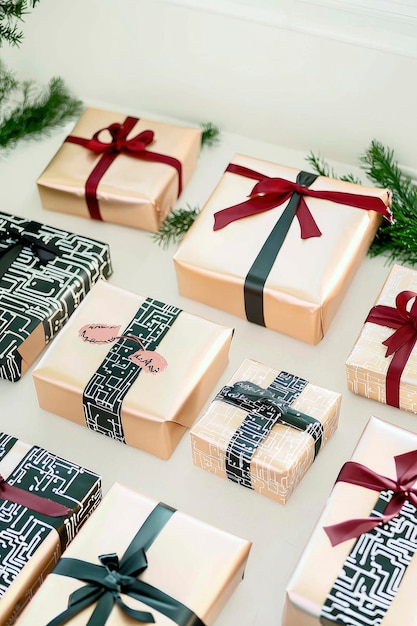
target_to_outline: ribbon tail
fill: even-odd
[[[374,529],[380,524],[392,519],[399,511],[390,516],[377,517],[359,518],[348,520],[332,525],[323,527],[333,547],[343,542],[354,538],[358,538],[361,534],[366,533]]]
[[[4,481],[0,484],[0,498],[24,506],[33,511],[44,515],[48,515],[52,517],[66,516],[72,509],[46,498],[37,495],[9,484]]]
[[[115,597],[111,591],[106,591],[100,598],[91,616],[86,625],[87,626],[104,626],[112,611],[114,605],[117,600],[117,596]]]
[[[296,213],[297,218],[299,222],[301,234],[301,239],[306,239],[316,237],[320,237],[322,234],[314,218],[303,197],[301,197]]]
[[[136,610],[130,607],[123,602],[120,597],[116,597],[115,600],[116,603],[125,614],[134,620],[145,623],[155,623],[155,620],[153,616],[150,612]],[[88,626],[102,626],[103,622],[97,623],[98,624],[88,622]]]
[[[271,196],[259,196],[251,197],[246,201],[219,211],[214,214],[214,223],[213,230],[215,231],[223,228],[233,222],[241,219],[267,211],[279,206],[285,202],[291,194],[286,194],[282,196],[275,195]]]
[[[81,611],[89,606],[98,600],[103,592],[103,590],[95,588],[93,585],[86,585],[86,586],[74,592],[70,596],[67,609],[61,613],[48,623],[46,626],[61,626],[65,624]]]

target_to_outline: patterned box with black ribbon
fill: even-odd
[[[4,433],[0,434],[0,624],[11,624],[31,598],[46,576],[53,568],[61,555],[85,521],[101,501],[101,479],[97,474],[37,446],[33,446]]]
[[[391,222],[389,190],[366,187],[327,178],[237,154],[225,171],[217,187],[185,237],[174,257],[180,294],[227,311],[250,321],[313,344],[319,342],[327,331],[345,293],[366,253],[380,223],[381,215]]]
[[[112,271],[109,248],[107,244],[44,224],[0,212],[0,377],[15,382],[23,375],[45,347],[64,325],[97,280],[108,277]]]
[[[404,410],[417,413],[417,271],[395,264],[391,269],[376,302],[365,319],[364,325],[346,362],[347,383],[349,389],[355,393]]]
[[[288,585],[282,626],[307,626],[341,624],[352,626],[410,626],[416,623],[417,543],[417,435],[373,416],[369,421],[350,460],[343,466],[323,512]]]
[[[47,209],[139,228],[150,231],[157,231],[191,177],[196,166],[201,144],[202,129],[164,123],[88,107],[81,116],[71,133],[38,179],[37,183],[43,207]]]
[[[85,626],[86,622],[100,626],[153,623],[159,626],[212,626],[220,612],[235,589],[242,580],[251,545],[249,541],[202,522],[168,506],[145,497],[119,484],[115,483],[53,571],[47,578],[41,589],[18,621],[18,626],[32,626],[36,624],[59,626],[64,623],[70,626]]]
[[[155,299],[142,297],[99,280],[32,373],[41,407],[95,431],[163,458],[168,458],[185,432],[193,423],[227,363],[233,330],[190,314],[178,308]]]
[[[282,503],[286,502],[313,462],[320,450],[336,430],[340,411],[341,395],[315,385],[295,375],[269,367],[253,360],[246,359],[226,386],[220,390],[206,412],[191,430],[191,439],[193,460],[196,465]]]

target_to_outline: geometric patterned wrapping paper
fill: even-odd
[[[155,232],[176,202],[180,191],[178,167],[181,172],[182,189],[187,185],[196,166],[201,145],[202,129],[127,116],[121,113],[93,108],[86,108],[69,135],[88,141],[102,128],[97,138],[103,151],[96,152],[86,147],[65,141],[42,173],[37,182],[42,204],[45,209],[72,214],[89,219],[98,212],[96,219]],[[112,139],[108,130],[129,123],[125,147],[114,145],[114,151],[108,146]],[[153,137],[148,146],[140,141],[141,136],[151,137],[153,132]],[[95,191],[91,192],[91,181],[97,171]],[[92,196],[97,208],[90,213]],[[109,157],[110,162],[107,170],[103,164]],[[155,162],[155,154],[160,155],[161,162]],[[139,134],[139,142],[134,140]]]
[[[170,456],[186,430],[190,428],[228,361],[228,356],[233,330],[181,310],[174,306],[121,289],[104,281],[98,281],[56,340],[50,347],[33,371],[34,380],[40,406],[44,409],[73,421],[97,433],[138,448],[165,459]],[[141,352],[138,345],[142,345],[149,360],[164,358],[166,368],[155,373],[140,362]],[[110,328],[110,341],[97,342],[89,334]]]
[[[371,516],[379,517],[392,497],[394,491],[386,490],[379,492],[354,484],[339,482],[334,486],[325,508],[288,584],[283,626],[305,626],[341,624],[352,626],[394,626],[416,624],[415,589],[417,577],[417,561],[415,555],[417,544],[417,509],[411,502],[406,501],[400,512],[391,520],[355,538],[344,541],[333,547],[323,528],[349,520]],[[396,480],[394,457],[417,449],[417,435],[376,418],[371,417],[350,460],[365,466],[378,474]]]
[[[319,425],[322,447],[337,429],[342,395],[314,385],[292,374],[280,371],[247,358],[235,373],[224,389],[214,399],[205,413],[191,430],[192,455],[194,464],[221,477],[229,479],[281,503],[285,503],[310,467],[318,450],[314,431]],[[262,403],[249,401],[244,404],[239,400],[240,407],[225,401],[221,394],[239,381],[248,382],[275,393],[284,406],[312,418],[313,424],[304,431],[285,423],[285,415]],[[258,415],[270,421],[266,425]],[[265,428],[270,429],[265,436]]]
[[[72,540],[80,528],[101,500],[101,478],[93,472],[36,446],[31,446],[5,433],[0,433],[0,475],[11,485],[54,501],[71,509],[71,513],[64,517],[52,517],[35,512],[21,505],[0,498],[0,620],[1,624],[11,624],[19,613],[30,600],[46,576],[52,569],[62,553]]]
[[[393,356],[385,356],[387,348],[382,343],[395,332],[393,328],[366,321],[346,361],[347,385],[350,391],[382,403],[386,403],[386,381],[387,371]],[[396,298],[399,293],[406,290],[417,292],[417,271],[398,265],[393,265],[379,295],[375,301],[375,305],[385,305],[391,307],[395,307]],[[415,347],[408,358],[401,375],[399,390],[399,408],[410,412],[417,413],[417,348]]]
[[[0,212],[0,377],[15,382],[21,377],[45,347],[64,325],[97,280],[109,277],[112,272],[109,248],[107,244],[50,226]],[[39,255],[45,255],[46,259],[40,260]]]
[[[147,566],[136,576],[141,583],[150,585],[180,602],[194,612],[206,626],[212,626],[231,595],[242,580],[251,547],[251,542],[201,521],[178,510],[174,512],[146,551]],[[66,551],[64,558],[81,559],[86,562],[99,565],[98,555],[116,553],[120,561],[132,540],[158,503],[116,482],[104,497],[101,504]],[[19,626],[44,625],[66,609],[69,594],[85,585],[80,580],[52,572],[18,621]],[[136,610],[150,611],[157,626],[177,626],[178,623],[147,603],[121,592],[121,600]],[[114,604],[105,626],[133,625],[140,623],[126,616],[118,606]],[[92,606],[86,608],[69,620],[68,624],[72,626],[85,626],[96,605],[95,601]]]

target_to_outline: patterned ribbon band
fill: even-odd
[[[178,174],[178,197],[182,192],[182,163],[174,157],[150,151],[148,147],[154,139],[154,132],[146,129],[128,140],[128,135],[132,131],[139,119],[135,117],[128,116],[123,123],[113,123],[106,127],[99,130],[89,139],[70,135],[64,141],[80,145],[102,156],[87,179],[85,186],[85,193],[87,205],[90,215],[93,219],[102,220],[97,195],[97,188],[102,178],[119,154],[124,154],[137,159],[166,164],[175,168]],[[107,142],[101,140],[100,135],[106,131],[110,132],[111,140]]]
[[[393,356],[388,367],[386,377],[386,403],[399,408],[400,382],[404,368],[417,341],[417,293],[406,290],[399,293],[396,298],[395,307],[383,305],[377,305],[372,308],[365,321],[395,329],[394,333],[382,343],[387,349],[384,357]],[[412,300],[414,300],[409,312],[407,307]]]
[[[282,371],[266,390],[249,381],[240,381],[231,386],[224,387],[215,398],[244,410],[247,414],[242,423],[232,436],[226,451],[225,462],[227,478],[253,490],[251,474],[251,461],[257,449],[267,437],[276,423],[280,422],[306,432],[314,439],[314,459],[318,453],[322,442],[323,426],[319,421],[294,409],[290,406],[308,383],[307,381]]]
[[[61,558],[53,572],[57,574],[81,580],[88,583],[70,595],[67,609],[47,624],[47,626],[61,626],[85,608],[97,602],[87,626],[104,626],[115,604],[132,620],[143,623],[155,623],[155,619],[150,612],[133,609],[124,603],[120,594],[125,594],[134,599],[138,600],[169,618],[179,626],[205,626],[199,617],[191,610],[183,604],[157,588],[137,578],[148,567],[146,553],[165,525],[176,511],[161,502],[155,507],[132,540],[120,561],[116,554],[106,554],[98,557],[102,565],[98,565],[73,558]]]
[[[16,504],[21,505],[35,512],[52,517],[66,516],[71,510],[71,509],[47,498],[35,494],[14,486],[6,482],[6,481],[0,474],[0,498]]]
[[[417,491],[414,486],[417,476],[417,449],[410,452],[394,457],[397,478],[393,479],[380,475],[359,463],[349,462],[343,467],[338,480],[361,486],[380,492],[378,500],[369,517],[350,520],[324,528],[333,545],[352,538],[358,538],[355,543],[329,593],[322,608],[320,622],[324,625],[339,623],[351,626],[375,626],[382,623],[417,549]]]
[[[393,222],[391,211],[380,198],[340,192],[313,190],[309,188],[317,178],[316,175],[301,171],[297,176],[295,183],[281,178],[272,178],[246,167],[234,164],[229,164],[226,171],[258,181],[246,201],[219,211],[214,216],[214,230],[221,229],[236,220],[270,210],[290,200],[267,239],[245,278],[244,293],[246,317],[249,321],[265,326],[263,303],[263,291],[266,281],[295,217],[299,220],[302,239],[321,236],[321,232],[316,223],[305,201],[305,197],[314,197],[367,210],[373,210],[384,216],[388,221]]]
[[[137,343],[133,341],[126,341],[126,337],[121,337],[112,347],[99,367],[87,384],[83,393],[83,402],[85,418],[87,427],[126,444],[124,435],[121,415],[123,399],[143,369],[127,358],[137,350]],[[182,309],[148,298],[139,308],[135,316],[121,335],[131,335],[139,339],[146,350],[155,350],[180,314]]]

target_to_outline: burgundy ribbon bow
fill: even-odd
[[[175,168],[178,174],[178,197],[182,192],[182,165],[179,160],[171,156],[149,151],[147,148],[154,138],[154,133],[150,130],[146,130],[133,137],[128,139],[129,134],[140,119],[128,116],[123,123],[113,123],[108,126],[97,131],[91,139],[69,135],[64,141],[82,146],[98,154],[102,154],[101,158],[93,169],[85,184],[85,192],[87,205],[90,215],[93,219],[102,220],[97,198],[97,188],[102,177],[119,154],[124,154],[138,159],[167,164]],[[110,133],[111,141],[105,142],[99,136],[106,131]]]
[[[351,519],[340,523],[325,527],[324,528],[333,546],[350,539],[355,538],[375,528],[379,525],[388,522],[397,516],[407,500],[417,507],[417,491],[413,486],[417,479],[417,449],[394,457],[397,480],[380,475],[362,464],[349,461],[342,468],[336,482],[344,482],[364,487],[376,491],[392,490],[394,494],[388,503],[382,516]]]
[[[399,293],[396,298],[395,307],[383,305],[376,305],[370,311],[365,321],[395,329],[394,333],[387,338],[382,344],[387,347],[385,358],[394,355],[387,369],[386,382],[386,403],[392,406],[399,407],[399,399],[400,381],[404,368],[417,341],[417,293],[406,290]],[[409,311],[407,307],[409,302],[415,299]]]
[[[229,164],[226,171],[255,179],[259,181],[252,190],[248,200],[215,213],[213,230],[218,230],[237,220],[266,211],[279,206],[285,202],[296,192],[300,197],[296,214],[300,226],[302,239],[321,236],[321,232],[316,223],[305,201],[305,197],[314,197],[367,210],[373,210],[379,213],[389,221],[393,222],[392,214],[381,198],[342,192],[313,190],[297,183],[281,178],[272,178],[250,169],[236,164]]]
[[[0,498],[26,507],[35,512],[53,517],[66,516],[71,510],[71,509],[49,499],[37,495],[9,484],[5,480],[0,474]]]

